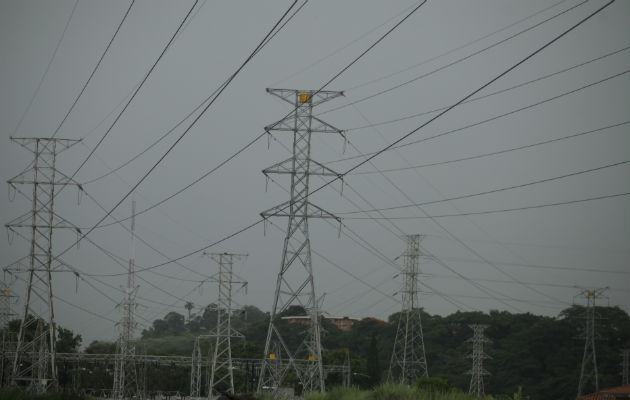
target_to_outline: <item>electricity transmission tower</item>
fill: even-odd
[[[232,284],[239,283],[246,287],[247,282],[243,280],[234,280],[233,265],[234,261],[247,256],[243,254],[223,253],[213,253],[209,256],[219,264],[219,271],[209,280],[218,283],[217,318],[217,323],[215,331],[210,336],[215,338],[210,370],[210,377],[208,391],[208,398],[213,399],[215,394],[220,395],[222,391],[234,394],[233,366],[231,350],[231,337],[244,338],[244,335],[233,329],[231,325],[232,307]]]
[[[136,346],[134,338],[136,327],[135,317],[136,299],[136,294],[137,288],[135,284],[135,216],[136,202],[132,199],[131,238],[130,255],[128,267],[127,280],[127,284],[125,292],[125,297],[122,303],[122,315],[120,325],[120,335],[116,347],[116,354],[114,370],[114,376],[112,397],[115,399],[138,399],[142,398],[142,383],[138,373],[136,362]]]
[[[290,200],[261,213],[262,218],[277,216],[288,217],[288,221],[280,269],[277,279],[276,288],[265,345],[262,367],[257,391],[272,390],[275,397],[285,377],[291,368],[295,371],[305,393],[316,391],[324,391],[324,372],[322,366],[320,331],[320,313],[315,294],[315,286],[312,267],[308,222],[310,218],[339,218],[309,202],[309,180],[311,175],[332,176],[339,177],[338,173],[311,159],[311,133],[336,133],[343,136],[343,132],[313,115],[313,107],[343,95],[343,92],[331,91],[276,89],[267,89],[267,92],[280,98],[293,106],[293,111],[279,121],[264,128],[268,133],[272,130],[293,132],[292,157],[263,170],[263,174],[287,174],[291,176]],[[310,317],[310,326],[300,346],[292,349],[283,339],[278,326],[280,314],[293,305],[303,307]]]
[[[471,375],[471,379],[469,389],[469,394],[479,397],[485,397],[483,375],[490,375],[483,367],[483,360],[490,357],[484,353],[484,343],[491,342],[488,338],[484,336],[484,331],[487,325],[477,324],[473,324],[469,327],[473,330],[473,337],[467,341],[473,344],[472,354],[468,357],[472,358],[472,367],[469,373]]]
[[[404,269],[402,273],[404,280],[402,291],[402,309],[400,313],[396,335],[388,372],[388,382],[397,379],[402,383],[410,384],[422,376],[428,376],[428,371],[424,344],[418,293],[419,261],[420,254],[419,247],[422,237],[418,235],[406,235],[407,249],[403,255],[404,259]]]
[[[595,340],[595,305],[596,299],[605,297],[604,292],[609,288],[583,289],[574,297],[582,297],[586,299],[586,322],[584,334],[585,343],[578,387],[578,396],[585,395],[587,386],[591,384],[596,393],[599,389],[598,374],[596,357]]]
[[[26,290],[23,299],[23,307],[11,375],[12,383],[16,385],[26,385],[30,391],[44,393],[49,387],[57,387],[56,340],[56,327],[54,318],[52,273],[65,270],[66,266],[58,260],[54,262],[52,253],[54,229],[65,228],[79,231],[76,227],[69,223],[54,212],[55,187],[73,184],[70,178],[60,172],[56,167],[57,155],[78,143],[80,140],[44,138],[12,138],[11,140],[34,154],[34,160],[27,169],[8,181],[10,189],[18,190],[16,185],[28,184],[33,185],[31,210],[5,225],[10,231],[30,241],[29,255],[4,268],[5,272],[26,272]],[[27,228],[30,234],[21,234],[19,228]]]
[[[621,353],[622,355],[622,364],[621,362],[622,370],[621,374],[622,376],[622,385],[628,385],[629,383],[629,367],[630,349],[623,349]]]

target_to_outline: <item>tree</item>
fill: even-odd
[[[57,337],[56,348],[57,352],[62,353],[77,353],[82,342],[82,337],[78,334],[75,335],[71,330],[58,326],[57,331]]]
[[[378,350],[378,346],[376,334],[373,333],[370,340],[370,344],[367,353],[367,375],[369,375],[372,385],[375,386],[379,384],[381,379],[381,370],[379,366]]]

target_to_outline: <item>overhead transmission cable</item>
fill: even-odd
[[[399,140],[395,145],[387,149],[397,149],[424,142],[465,130],[474,127],[479,126],[522,111],[533,108],[538,106],[578,92],[598,85],[627,74],[630,70],[624,71],[599,80],[562,93],[510,111],[496,115],[492,117],[461,127],[446,131],[430,136],[400,144]],[[354,159],[359,159],[365,156],[370,156],[381,153],[379,151],[363,153],[363,156],[353,156],[330,161],[324,164],[331,164]],[[434,117],[427,121],[429,122],[434,120]],[[449,110],[451,107],[443,110]],[[442,115],[443,112],[437,115]],[[421,124],[425,125],[427,122]]]
[[[484,95],[473,97],[462,104],[467,104],[516,89],[558,75],[589,64],[615,55],[630,49],[630,47],[627,46],[623,48],[589,60],[540,77],[530,80],[499,90]],[[353,131],[385,125],[398,122],[405,120],[419,117],[440,111],[448,107],[449,106],[444,106],[438,108],[393,119],[347,129],[344,131]]]
[[[480,196],[529,186],[542,183],[549,182],[598,171],[609,168],[625,165],[630,163],[630,160],[625,160],[619,162],[611,163],[596,167],[577,171],[549,178],[532,181],[522,184],[515,185],[469,194],[457,196],[449,198],[408,204],[399,206],[385,207],[369,210],[356,211],[338,212],[337,215],[348,215],[360,213],[365,211],[370,212],[384,211],[408,208],[446,202]]]
[[[469,216],[502,213],[526,210],[544,208],[581,203],[608,199],[629,196],[630,192],[626,192],[622,193],[619,193],[607,195],[578,199],[559,202],[539,204],[520,207],[499,209],[482,211],[461,212],[457,213],[436,215],[420,216],[382,217],[378,217],[374,216],[370,218],[366,217],[345,217],[344,219],[358,220],[361,219],[377,219],[400,220],[428,219],[433,218],[446,218],[464,216]]]
[[[418,169],[466,161],[483,158],[496,155],[508,153],[514,151],[532,148],[538,146],[562,141],[595,133],[608,133],[612,131],[612,128],[628,125],[630,121],[623,121],[625,122],[618,123],[573,134],[534,143],[481,154],[449,160],[440,161],[404,167],[384,169],[379,170],[384,173],[403,171],[414,169]],[[351,175],[364,175],[377,174],[380,172],[375,170],[368,171],[364,171],[356,172]]]
[[[178,27],[148,71],[135,89],[132,94],[126,102],[124,106],[99,140],[79,166],[71,176],[71,179],[74,178],[79,171],[87,162],[109,134],[125,112],[142,87],[159,63],[182,28],[184,24],[193,11],[199,0],[195,0],[182,21],[180,23]]]
[[[590,0],[584,0],[579,3],[548,18],[536,24],[507,37],[484,48],[435,69],[429,72],[422,74],[404,82],[389,88],[382,90],[370,95],[361,98],[348,103],[322,112],[317,115],[318,116],[342,109],[352,105],[357,104],[378,96],[385,94],[419,80],[427,77],[473,57],[508,41],[540,26],[588,2]]]
[[[89,76],[87,80],[74,100],[69,109],[53,133],[51,137],[55,137],[65,122],[72,112],[88,86],[101,64],[118,34],[120,30],[127,18],[136,0],[131,0],[131,1],[122,19],[118,25],[114,33]]]
[[[537,49],[529,54],[513,65],[464,97],[459,101],[422,124],[402,136],[379,151],[370,156],[369,159],[363,160],[343,173],[332,179],[325,184],[310,192],[309,194],[315,193],[334,182],[349,174],[363,165],[370,160],[387,151],[450,111],[468,99],[503,77],[545,49],[550,46],[587,21],[614,3],[617,0],[610,0],[605,4],[589,14]],[[216,241],[200,248],[189,252],[171,260],[145,268],[143,270],[158,268],[171,263],[191,256],[232,238],[262,223],[263,219],[260,219]]]
[[[38,84],[30,99],[26,109],[22,114],[16,126],[12,132],[10,136],[13,137],[17,134],[26,116],[30,110],[36,98],[47,75],[65,36],[78,4],[78,0],[75,1],[70,14],[67,20],[61,35],[58,41],[51,57],[45,68],[44,72],[38,83]]]
[[[233,74],[230,78],[228,84],[223,87],[212,100],[193,121],[188,127],[169,148],[120,201],[87,232],[81,235],[77,242],[90,233],[102,222],[139,186],[160,163],[179,142],[189,131],[194,125],[216,100],[229,84],[253,57],[256,53],[251,53],[250,55]],[[402,19],[393,27],[382,36],[378,40],[359,55],[325,84],[319,91],[320,91],[353,65],[412,15],[427,1],[425,0]],[[267,39],[275,30],[277,26],[281,23],[297,2],[296,0],[292,4],[276,23],[257,47],[261,47],[265,44]],[[58,256],[62,255],[75,245],[74,244],[60,253]]]
[[[229,83],[231,77],[227,77],[218,87],[190,112],[182,119],[170,129],[144,149],[120,165],[99,176],[87,180],[82,183],[85,185],[96,182],[115,173],[133,162],[160,143],[160,142],[171,134],[212,99]],[[270,35],[262,45],[255,49],[253,53],[255,55],[259,52],[283,29],[286,24],[292,20],[295,16],[309,1],[305,0],[278,28]],[[238,151],[237,155],[248,148],[264,135],[261,136],[250,142],[244,146]],[[216,169],[220,168],[225,163],[221,163]],[[215,170],[214,168],[208,175]],[[229,157],[228,161],[233,159]]]
[[[400,70],[351,87],[347,89],[349,91],[372,84],[399,74],[418,67],[453,53],[464,48],[468,47],[496,34],[504,31],[521,23],[560,5],[569,0],[561,0],[543,9],[516,21],[496,30],[458,46],[445,52]]]

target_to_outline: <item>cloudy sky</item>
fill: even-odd
[[[454,105],[609,2],[600,0],[474,1],[429,0],[354,64],[325,87],[345,94],[314,109],[321,119],[345,131],[349,142],[334,134],[313,135],[312,158],[341,173],[347,172],[342,196],[337,181],[314,193],[312,202],[343,217],[343,227],[318,219],[310,223],[317,296],[325,293],[324,310],[331,315],[386,317],[400,308],[400,258],[407,234],[424,234],[420,301],[428,313],[445,315],[460,310],[503,310],[551,315],[576,302],[580,288],[610,287],[601,303],[629,308],[630,178],[630,1],[618,0],[457,107],[439,115],[448,105]],[[87,232],[111,210],[185,132],[184,136],[134,192],[139,212],[165,199],[209,172],[257,137],[253,144],[188,189],[137,217],[136,268],[147,270],[137,274],[140,328],[171,310],[183,313],[185,300],[202,307],[216,299],[216,289],[206,279],[217,271],[217,264],[198,251],[260,220],[260,212],[288,200],[288,176],[275,176],[267,183],[261,170],[290,156],[291,134],[281,131],[265,137],[263,128],[290,113],[290,105],[266,93],[265,88],[320,89],[418,5],[412,1],[308,1],[238,75],[205,113],[192,112],[242,64],[292,3],[288,1],[135,1],[105,56],[74,107],[75,102],[128,9],[129,1],[63,0],[55,1],[1,1],[0,6],[0,169],[4,182],[29,167],[33,155],[8,138],[52,136],[83,140],[57,158],[58,169],[82,183],[86,193],[79,197],[75,188],[67,187],[55,199],[55,212]],[[130,253],[130,234],[109,217],[75,248],[76,233],[55,231],[53,252],[82,275],[80,281],[68,272],[54,273],[55,313],[59,324],[81,333],[86,341],[115,338],[126,263]],[[205,251],[248,253],[234,268],[249,283],[247,292],[240,290],[234,300],[270,310],[280,262],[286,219],[275,218],[223,241]],[[0,197],[1,221],[7,223],[30,209],[31,186],[19,188],[23,192]],[[4,267],[28,254],[28,240],[10,235],[0,243],[0,261]],[[23,296],[25,274],[3,276],[18,296]],[[131,196],[110,214],[120,220],[131,214]],[[193,5],[183,28],[156,65],[150,70]],[[359,162],[406,136],[401,142],[355,169]],[[116,170],[174,128],[172,132],[132,162]],[[152,71],[123,112],[123,108],[148,71]],[[313,176],[313,190],[328,182]]]

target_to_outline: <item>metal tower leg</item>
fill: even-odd
[[[280,89],[267,89],[267,92],[280,98],[293,106],[293,111],[281,120],[265,128],[268,133],[272,130],[293,132],[293,156],[262,171],[266,174],[289,174],[291,178],[290,200],[262,213],[263,218],[278,216],[288,217],[287,229],[283,249],[280,271],[277,278],[276,287],[267,335],[260,378],[258,384],[258,391],[271,390],[276,398],[284,378],[290,369],[294,369],[304,392],[324,391],[324,374],[322,366],[320,330],[320,312],[316,299],[311,257],[308,223],[310,218],[338,218],[330,213],[312,204],[309,200],[309,179],[311,175],[340,176],[336,172],[311,159],[311,136],[312,132],[335,133],[343,136],[343,132],[314,116],[312,111],[315,106],[344,94],[342,92]],[[278,325],[281,319],[279,315],[291,306],[301,306],[310,317],[310,325],[308,333],[304,336],[301,347],[291,349],[283,339]]]

